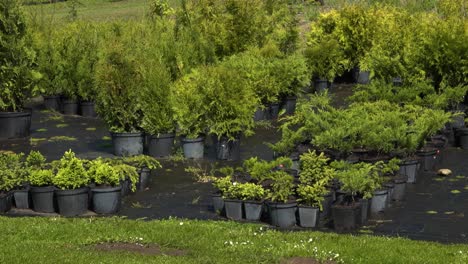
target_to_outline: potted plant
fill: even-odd
[[[314,82],[315,89],[317,93],[321,93],[329,87],[328,83],[333,81],[335,77],[343,73],[345,69],[343,62],[345,59],[343,52],[338,42],[334,39],[330,37],[325,37],[318,41],[309,41],[308,46],[303,54],[307,59],[310,70],[316,78]]]
[[[51,213],[55,212],[54,197],[54,192],[56,188],[53,185],[52,181],[55,175],[53,170],[49,169],[37,168],[31,168],[29,176],[29,181],[31,185],[30,194],[31,192],[32,207],[34,211],[47,213]]]
[[[138,190],[145,190],[149,186],[151,171],[162,167],[159,161],[152,157],[145,155],[139,155],[135,156],[129,157],[124,157],[123,160],[124,163],[136,168],[139,175],[137,182],[133,182]],[[125,178],[128,179],[130,178]]]
[[[16,209],[28,209],[31,207],[30,198],[30,185],[28,179],[30,170],[36,168],[41,168],[45,163],[45,159],[40,152],[36,151],[31,151],[24,162],[21,160],[23,155],[17,155],[16,159],[9,162],[11,166],[16,166],[16,171],[15,173],[18,184],[15,188],[13,193],[15,204]]]
[[[141,125],[144,130],[150,137],[148,148],[149,155],[155,157],[166,157],[171,155],[174,147],[175,133],[175,123],[173,105],[173,92],[170,86],[171,82],[170,74],[164,65],[154,59],[147,58],[144,64],[149,64],[143,70],[142,74],[144,79],[143,86],[140,93],[140,101],[142,105],[142,112],[143,116]]]
[[[231,173],[227,176],[223,177],[214,179],[212,185],[216,188],[216,192],[212,194],[213,203],[213,207],[214,211],[220,215],[224,214],[225,204],[223,198],[224,194],[232,184],[231,179]]]
[[[99,88],[96,104],[96,109],[99,115],[106,123],[111,133],[114,151],[114,154],[118,156],[130,156],[143,154],[143,134],[140,127],[142,118],[141,104],[138,99],[139,90],[141,86],[141,77],[138,68],[139,65],[136,59],[132,57],[128,50],[131,50],[131,44],[119,39],[107,42],[96,68],[96,83]]]
[[[321,210],[325,218],[329,217],[333,200],[332,192],[330,190],[331,181],[335,176],[335,170],[328,165],[329,158],[325,157],[323,152],[317,155],[315,151],[310,151],[300,156],[301,170],[299,177],[300,184],[297,188],[298,200],[299,219],[301,227],[315,227],[318,221],[319,213]]]
[[[228,219],[237,220],[241,220],[243,217],[243,204],[241,191],[239,183],[230,181],[232,182],[231,183],[227,189],[223,192],[223,197],[225,209],[226,216]]]
[[[340,168],[337,172],[337,177],[340,181],[341,185],[341,191],[345,192],[345,196],[340,203],[337,203],[332,206],[332,213],[335,230],[341,231],[354,229],[364,222],[362,216],[362,212],[367,213],[367,206],[362,206],[358,197],[369,199],[372,195],[374,180],[369,176],[375,166],[369,163],[349,164],[344,166],[340,166],[344,163],[338,163],[341,165],[334,165],[335,167]]]
[[[2,57],[0,77],[1,81],[0,88],[0,139],[21,138],[29,136],[31,123],[31,111],[24,108],[25,100],[35,91],[34,86],[34,82],[40,78],[40,74],[33,69],[35,57],[34,53],[28,45],[26,23],[21,6],[20,1],[16,0],[5,1],[0,4],[0,19],[4,25],[0,30],[0,34],[2,41],[0,45],[0,50],[2,50]]]
[[[252,118],[252,114],[255,110],[257,106],[257,102],[254,91],[248,88],[245,81],[236,71],[222,65],[213,67],[207,68],[204,74],[206,78],[202,86],[204,91],[203,93],[207,102],[208,111],[207,116],[207,123],[210,133],[216,137],[217,141],[216,147],[217,153],[217,158],[221,160],[240,160],[240,135],[248,136],[253,134],[254,122]]]
[[[270,173],[269,178],[272,180],[271,189],[268,196],[269,200],[267,204],[269,213],[270,220],[272,225],[284,228],[292,227],[296,225],[296,215],[297,203],[293,197],[294,193],[294,189],[293,176],[282,170],[278,170]]]
[[[13,196],[12,190],[17,187],[24,183],[26,173],[22,159],[23,159],[24,154],[6,153],[0,153],[0,213],[6,212],[10,210],[12,206]]]
[[[241,198],[243,201],[244,210],[245,214],[245,219],[251,221],[259,221],[263,210],[264,199],[265,199],[267,195],[267,191],[260,185],[252,183],[238,183],[238,187]]]
[[[69,150],[63,156],[60,160],[56,176],[52,180],[53,184],[58,188],[55,192],[57,200],[58,211],[61,215],[68,216],[74,216],[84,214],[88,208],[88,185],[90,181],[88,173],[85,168],[83,161],[75,156],[75,153]]]
[[[87,172],[92,182],[97,185],[91,189],[92,193],[92,207],[95,212],[101,214],[112,214],[119,211],[121,204],[121,194],[120,175],[117,171],[117,168],[106,162],[101,159],[92,160],[88,172]]]
[[[193,70],[193,72],[183,77],[174,83],[173,87],[174,95],[174,103],[173,108],[174,114],[178,127],[178,134],[182,136],[181,140],[185,158],[200,159],[204,157],[204,142],[207,123],[208,106],[202,86],[209,80],[209,77],[204,75],[210,73],[204,68],[198,68]]]

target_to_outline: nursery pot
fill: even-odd
[[[468,149],[468,128],[460,128],[458,129],[457,130],[457,134],[459,145],[462,149]]]
[[[298,205],[299,225],[302,227],[310,228],[315,227],[318,225],[320,211],[318,207],[313,207]]]
[[[143,154],[143,133],[139,132],[134,133],[111,133],[114,152],[114,155],[119,156],[133,156]]]
[[[285,114],[288,115],[292,115],[295,113],[297,101],[297,97],[295,96],[287,96],[284,101]]]
[[[31,197],[32,203],[32,207],[34,211],[48,213],[53,213],[55,212],[54,203],[54,192],[56,188],[53,186],[36,187],[32,186],[30,190]]]
[[[63,100],[62,105],[63,114],[68,115],[78,115],[78,101],[76,100]]]
[[[121,189],[121,197],[129,195],[132,191],[131,189],[132,185],[133,184],[129,178],[125,178],[123,181],[122,179],[120,183]]]
[[[415,183],[416,181],[417,172],[419,161],[417,160],[412,160],[411,159],[407,160],[401,161],[403,162],[398,165],[400,165],[399,174],[407,177],[407,182],[410,183]]]
[[[393,193],[391,198],[396,201],[402,201],[404,198],[406,190],[406,185],[407,181],[403,176],[402,178],[398,178],[394,179],[394,188]]]
[[[296,218],[297,202],[280,203],[274,202],[270,202],[266,205],[268,205],[268,209],[270,218],[271,225],[280,227],[284,228],[296,226]]]
[[[423,169],[425,171],[432,171],[435,169],[436,159],[437,149],[429,148],[419,150],[416,154],[420,157],[421,163],[421,169]]]
[[[343,231],[350,230],[354,229],[358,227],[361,220],[361,207],[360,203],[355,203],[349,206],[339,205],[332,205],[332,212],[334,225],[334,229],[338,231]]]
[[[142,191],[148,188],[151,176],[151,170],[147,168],[142,168],[139,172],[139,179],[136,186],[137,190]]]
[[[116,213],[120,210],[121,202],[121,188],[119,185],[118,187],[108,188],[93,188],[91,189],[93,196],[93,200],[92,202],[94,211],[99,214],[112,214]]]
[[[9,211],[11,209],[12,205],[12,194],[11,192],[7,192],[5,193],[0,193],[0,213],[4,213]]]
[[[19,112],[0,112],[0,139],[5,139],[22,138],[30,136],[31,118],[31,110],[27,111]]]
[[[359,201],[361,209],[361,215],[359,224],[362,225],[366,223],[367,222],[369,209],[370,204],[368,199],[360,199]]]
[[[328,81],[327,79],[319,78],[314,80],[314,84],[315,92],[317,93],[321,93],[325,92],[328,88]]]
[[[216,147],[217,155],[217,159],[222,160],[240,160],[240,136],[237,136],[234,140],[230,140],[230,139],[226,137],[222,137],[218,140],[217,141]]]
[[[269,116],[269,113],[270,109],[268,107],[266,108],[259,107],[254,114],[254,121],[258,121],[267,120]]]
[[[389,207],[392,200],[393,195],[395,186],[392,182],[388,182],[388,183],[383,184],[383,186],[387,191],[388,192],[386,202],[386,207]]]
[[[29,188],[24,188],[26,189],[16,190],[13,193],[15,203],[15,207],[18,209],[29,209],[30,207],[30,201]]]
[[[242,220],[242,215],[243,217],[242,210],[242,200],[229,199],[225,199],[224,201],[225,207],[226,216],[228,219],[237,220]]]
[[[46,109],[54,111],[60,111],[61,96],[43,96],[44,101],[44,105]]]
[[[221,194],[217,193],[213,193],[215,194],[212,194],[213,206],[213,210],[220,215],[223,215],[224,213],[224,208],[225,206],[224,201]]]
[[[148,147],[148,152],[150,156],[155,157],[166,157],[171,156],[174,145],[175,134],[173,133],[170,133],[166,134],[160,134],[151,136]]]
[[[388,195],[388,190],[384,189],[385,190],[378,190],[374,191],[373,197],[371,198],[370,205],[370,212],[371,216],[375,216],[384,211],[386,207]]]
[[[245,215],[245,219],[251,221],[259,221],[263,210],[263,202],[259,201],[244,201],[244,207]]]
[[[181,141],[182,143],[185,158],[192,159],[202,159],[204,155],[204,137],[200,137],[195,139],[189,139],[184,137]]]
[[[330,218],[331,214],[331,208],[334,201],[332,192],[330,192],[330,193],[324,196],[324,200],[322,202],[322,206],[323,210],[320,215],[320,218],[324,219],[328,218],[326,219]]]
[[[274,120],[278,119],[279,113],[280,104],[278,103],[271,103],[269,106],[269,119]]]
[[[393,86],[400,87],[403,85],[403,81],[401,77],[396,77],[392,78],[392,80]]]
[[[451,118],[450,127],[454,129],[458,129],[466,127],[465,126],[465,122],[464,117],[465,119],[465,114],[461,114],[454,116]]]
[[[357,74],[357,83],[360,84],[369,84],[370,80],[370,72],[368,71],[359,71]]]
[[[93,102],[84,101],[80,102],[80,112],[82,116],[92,118],[97,117],[97,114],[95,110],[95,106],[94,102]]]
[[[55,192],[57,201],[58,209],[59,214],[66,216],[74,216],[81,215],[87,212],[88,206],[88,188],[86,187],[70,190],[56,190]]]

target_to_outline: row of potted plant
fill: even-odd
[[[75,157],[77,156],[69,149],[60,160],[47,163],[45,158],[41,153],[33,151],[27,156],[23,154],[5,153],[0,154],[0,166],[3,172],[0,178],[2,212],[9,211],[14,196],[15,205],[19,209],[32,209],[39,212],[52,213],[58,211],[61,215],[70,216],[85,214],[89,207],[98,214],[114,214],[120,209],[121,197],[131,191],[143,190],[147,187],[151,170],[160,167],[160,163],[151,157],[141,156],[119,159],[104,159],[86,160]],[[31,199],[32,205],[28,204]]]
[[[282,227],[292,227],[298,224],[302,227],[316,227],[321,219],[332,219],[336,230],[352,229],[364,223],[367,219],[368,212],[373,216],[378,214],[385,209],[391,200],[402,200],[405,192],[406,180],[403,176],[396,177],[400,162],[397,158],[387,162],[352,164],[346,161],[332,161],[322,153],[318,154],[314,151],[302,154],[300,158],[300,171],[291,169],[292,161],[285,157],[269,162],[252,158],[245,161],[243,171],[235,173],[233,169],[223,171],[230,175],[219,178],[214,178],[213,184],[218,191],[213,197],[214,208],[218,213],[225,212],[227,218],[235,220],[245,219],[251,221],[257,221],[267,218],[272,225]],[[264,210],[265,204],[269,215],[262,218]]]

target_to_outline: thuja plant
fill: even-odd
[[[55,174],[53,170],[49,169],[34,169],[30,170],[28,179],[29,181],[32,186],[41,187],[53,185],[53,180],[55,176]]]
[[[2,58],[0,64],[0,111],[5,112],[12,111],[14,112],[23,110],[25,100],[35,92],[35,82],[42,76],[34,70],[35,54],[32,50],[30,40],[27,34],[26,21],[21,6],[20,1],[15,0],[9,1],[0,1],[0,20],[2,24],[0,28],[0,57]]]
[[[347,165],[340,164],[340,162],[335,162],[331,164],[337,168],[337,177],[341,184],[341,190],[346,192],[350,199],[345,202],[352,203],[356,202],[360,197],[367,199],[372,197],[374,190],[378,189],[379,187],[375,180],[375,177],[372,177],[372,174],[375,170],[375,165],[368,163],[347,164]],[[341,163],[346,162],[342,161]]]
[[[271,161],[267,161],[261,160],[256,157],[253,157],[244,161],[244,167],[246,172],[255,180],[261,183],[262,182],[269,179],[272,179],[272,172],[276,170],[281,170],[290,168],[292,165],[292,159],[285,157],[280,157],[275,160]]]
[[[90,178],[90,180],[100,186],[118,186],[121,180],[120,176],[116,168],[107,162],[101,159],[97,159],[90,162],[89,168],[87,172]]]
[[[269,199],[274,202],[286,203],[290,200],[294,194],[294,189],[293,176],[284,171],[277,171],[271,172],[269,177],[273,182],[271,185],[271,190],[268,196]]]
[[[162,167],[159,161],[156,159],[150,156],[144,155],[137,155],[135,156],[125,157],[121,159],[124,163],[135,167],[139,169],[141,169],[146,168],[152,170],[157,169]]]
[[[321,79],[325,79],[331,82],[333,81],[335,77],[343,73],[345,69],[345,67],[348,63],[340,46],[339,45],[338,41],[330,37],[316,41],[318,40],[312,40],[308,42],[308,45],[304,53],[308,63],[309,68],[313,75]]]
[[[60,160],[58,170],[56,176],[52,180],[53,184],[59,188],[63,190],[69,189],[70,190],[80,188],[86,186],[90,181],[88,173],[84,166],[83,161],[75,156],[75,153],[69,150],[63,156]]]
[[[11,153],[0,153],[0,192],[5,192],[9,191],[14,188],[19,187],[27,182],[27,171],[25,167],[24,160],[24,154],[20,153],[21,154]]]

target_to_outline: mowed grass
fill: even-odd
[[[108,21],[115,20],[138,19],[144,18],[144,17],[148,12],[151,0],[123,0],[119,1],[101,0],[79,0],[79,4],[77,6],[77,19],[92,21]],[[63,21],[68,19],[70,10],[70,2],[59,2],[55,3],[49,3],[25,6],[25,10],[33,16],[43,16],[52,18],[57,21]]]
[[[118,218],[83,218],[79,219],[51,218],[14,218],[0,217],[0,229],[2,233],[0,241],[0,263],[218,263],[282,263],[292,257],[310,257],[320,260],[333,258],[336,263],[468,263],[468,245],[445,245],[429,242],[412,241],[407,239],[366,236],[338,235],[333,233],[311,232],[283,232],[267,230],[260,225],[221,221],[203,221],[174,219],[155,221],[137,221]],[[128,252],[105,252],[94,249],[93,245],[105,242],[123,242],[147,244],[155,243],[165,249],[181,249],[185,254],[177,256],[163,255],[146,255]]]

